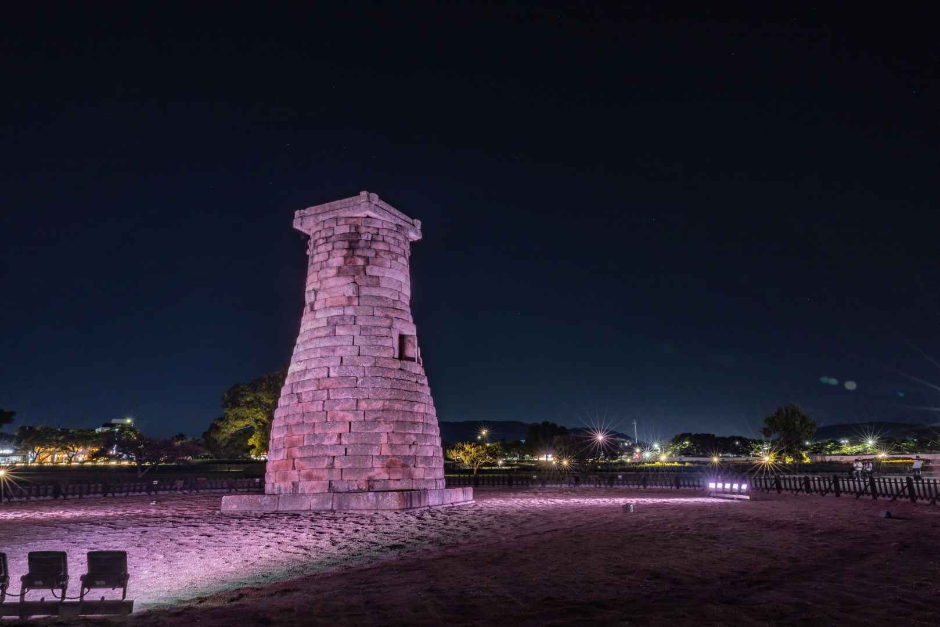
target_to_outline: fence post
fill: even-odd
[[[839,479],[838,475],[833,475],[832,479],[833,491],[836,497],[840,497],[841,496]]]
[[[680,480],[678,475],[676,475],[674,482],[675,489],[679,490],[680,488]]]
[[[875,477],[869,476],[869,481],[871,492],[872,500],[877,500],[878,496]]]
[[[913,478],[909,476],[906,478],[907,486],[909,494],[909,498],[912,503],[915,503],[917,500],[917,496],[914,483]]]
[[[782,489],[781,480],[779,475],[775,475],[775,486],[778,494],[782,494]]]

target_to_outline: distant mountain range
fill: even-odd
[[[920,423],[902,423],[879,421],[864,423],[844,423],[819,427],[814,439],[819,440],[870,437],[904,439],[933,434],[940,430],[940,425],[928,425]],[[444,442],[452,444],[457,442],[474,441],[482,428],[487,428],[489,432],[487,438],[491,442],[503,440],[508,442],[525,439],[530,423],[519,421],[472,421],[452,422],[440,421],[441,437]],[[590,430],[582,427],[569,428],[569,432],[575,434],[585,432]],[[633,439],[631,435],[611,431],[610,436]]]
[[[458,442],[474,441],[482,428],[486,428],[488,432],[487,439],[492,442],[503,440],[509,442],[525,439],[530,424],[537,424],[518,421],[471,421],[453,422],[441,421],[439,424],[441,432],[441,437],[444,442],[452,444]],[[589,431],[589,429],[580,427],[566,427],[571,435]],[[632,436],[614,431],[607,431],[608,436],[633,439]]]
[[[871,437],[884,438],[905,439],[934,434],[938,431],[937,427],[918,423],[905,423],[878,421],[863,423],[847,423],[824,426],[818,428],[814,439],[819,440]]]

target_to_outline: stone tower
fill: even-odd
[[[410,245],[421,238],[421,224],[366,191],[357,196],[296,211],[293,226],[309,236],[305,304],[300,331],[272,426],[265,480],[265,494],[224,497],[223,511],[273,511],[369,509],[403,509],[472,501],[472,488],[445,489],[439,427],[410,310]]]

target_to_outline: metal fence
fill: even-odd
[[[212,492],[263,492],[263,484],[258,477],[248,479],[228,479],[140,480],[133,482],[111,483],[86,483],[14,484],[9,481],[4,484],[0,493],[0,501],[24,501],[38,499],[65,499],[108,496],[117,497],[137,495],[152,495],[174,493],[194,494]]]
[[[637,488],[704,489],[704,476],[681,473],[598,473],[586,475],[571,474],[525,473],[513,473],[495,474],[449,475],[445,476],[447,487],[577,487],[581,486],[596,487],[632,487]]]
[[[887,476],[849,477],[842,475],[730,475],[722,473],[721,481],[747,481],[751,492],[805,494],[810,495],[880,499],[920,501],[933,505],[940,501],[940,480],[933,478]],[[658,472],[644,473],[627,472],[623,473],[564,474],[560,473],[529,473],[459,474],[446,476],[447,487],[564,488],[591,487],[602,488],[625,487],[644,489],[682,489],[705,490],[710,480],[715,482],[717,473]],[[3,487],[0,502],[44,499],[130,496],[134,495],[187,494],[231,492],[262,493],[264,485],[259,478],[243,479],[200,479],[159,480],[111,483],[27,484],[14,485],[8,481]]]
[[[848,496],[895,500],[902,499],[934,505],[940,502],[940,481],[933,478],[894,476],[847,477],[843,475],[731,475],[727,473],[702,473],[694,475],[687,473],[598,473],[585,476],[577,475],[507,473],[503,474],[450,475],[446,477],[448,487],[517,487],[521,488],[540,487],[618,487],[705,490],[709,482],[746,482],[752,491],[801,494],[825,496]]]
[[[934,506],[940,498],[940,481],[933,478],[870,476],[866,477],[824,476],[794,476],[790,475],[758,476],[751,477],[751,489],[767,492],[820,495],[821,496],[853,496],[857,499],[864,497],[874,499],[888,499],[892,501],[899,499],[907,499],[913,502],[924,501]]]

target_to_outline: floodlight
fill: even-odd
[[[716,484],[714,482],[710,482],[708,485],[709,490],[710,489],[714,489],[716,488]]]
[[[732,488],[733,490],[737,490],[739,486],[737,485],[739,484],[732,484]]]
[[[85,594],[92,589],[122,589],[122,600],[126,599],[127,585],[129,577],[127,567],[127,555],[125,551],[90,551],[87,555],[88,572],[81,576],[80,601],[84,599]]]
[[[741,490],[744,491],[747,489],[747,484],[742,484],[741,486]]]
[[[63,551],[36,551],[28,553],[28,573],[21,577],[20,601],[23,602],[26,594],[29,590],[39,589],[60,590],[62,595],[61,600],[65,598],[69,579],[67,563],[67,554]]]

